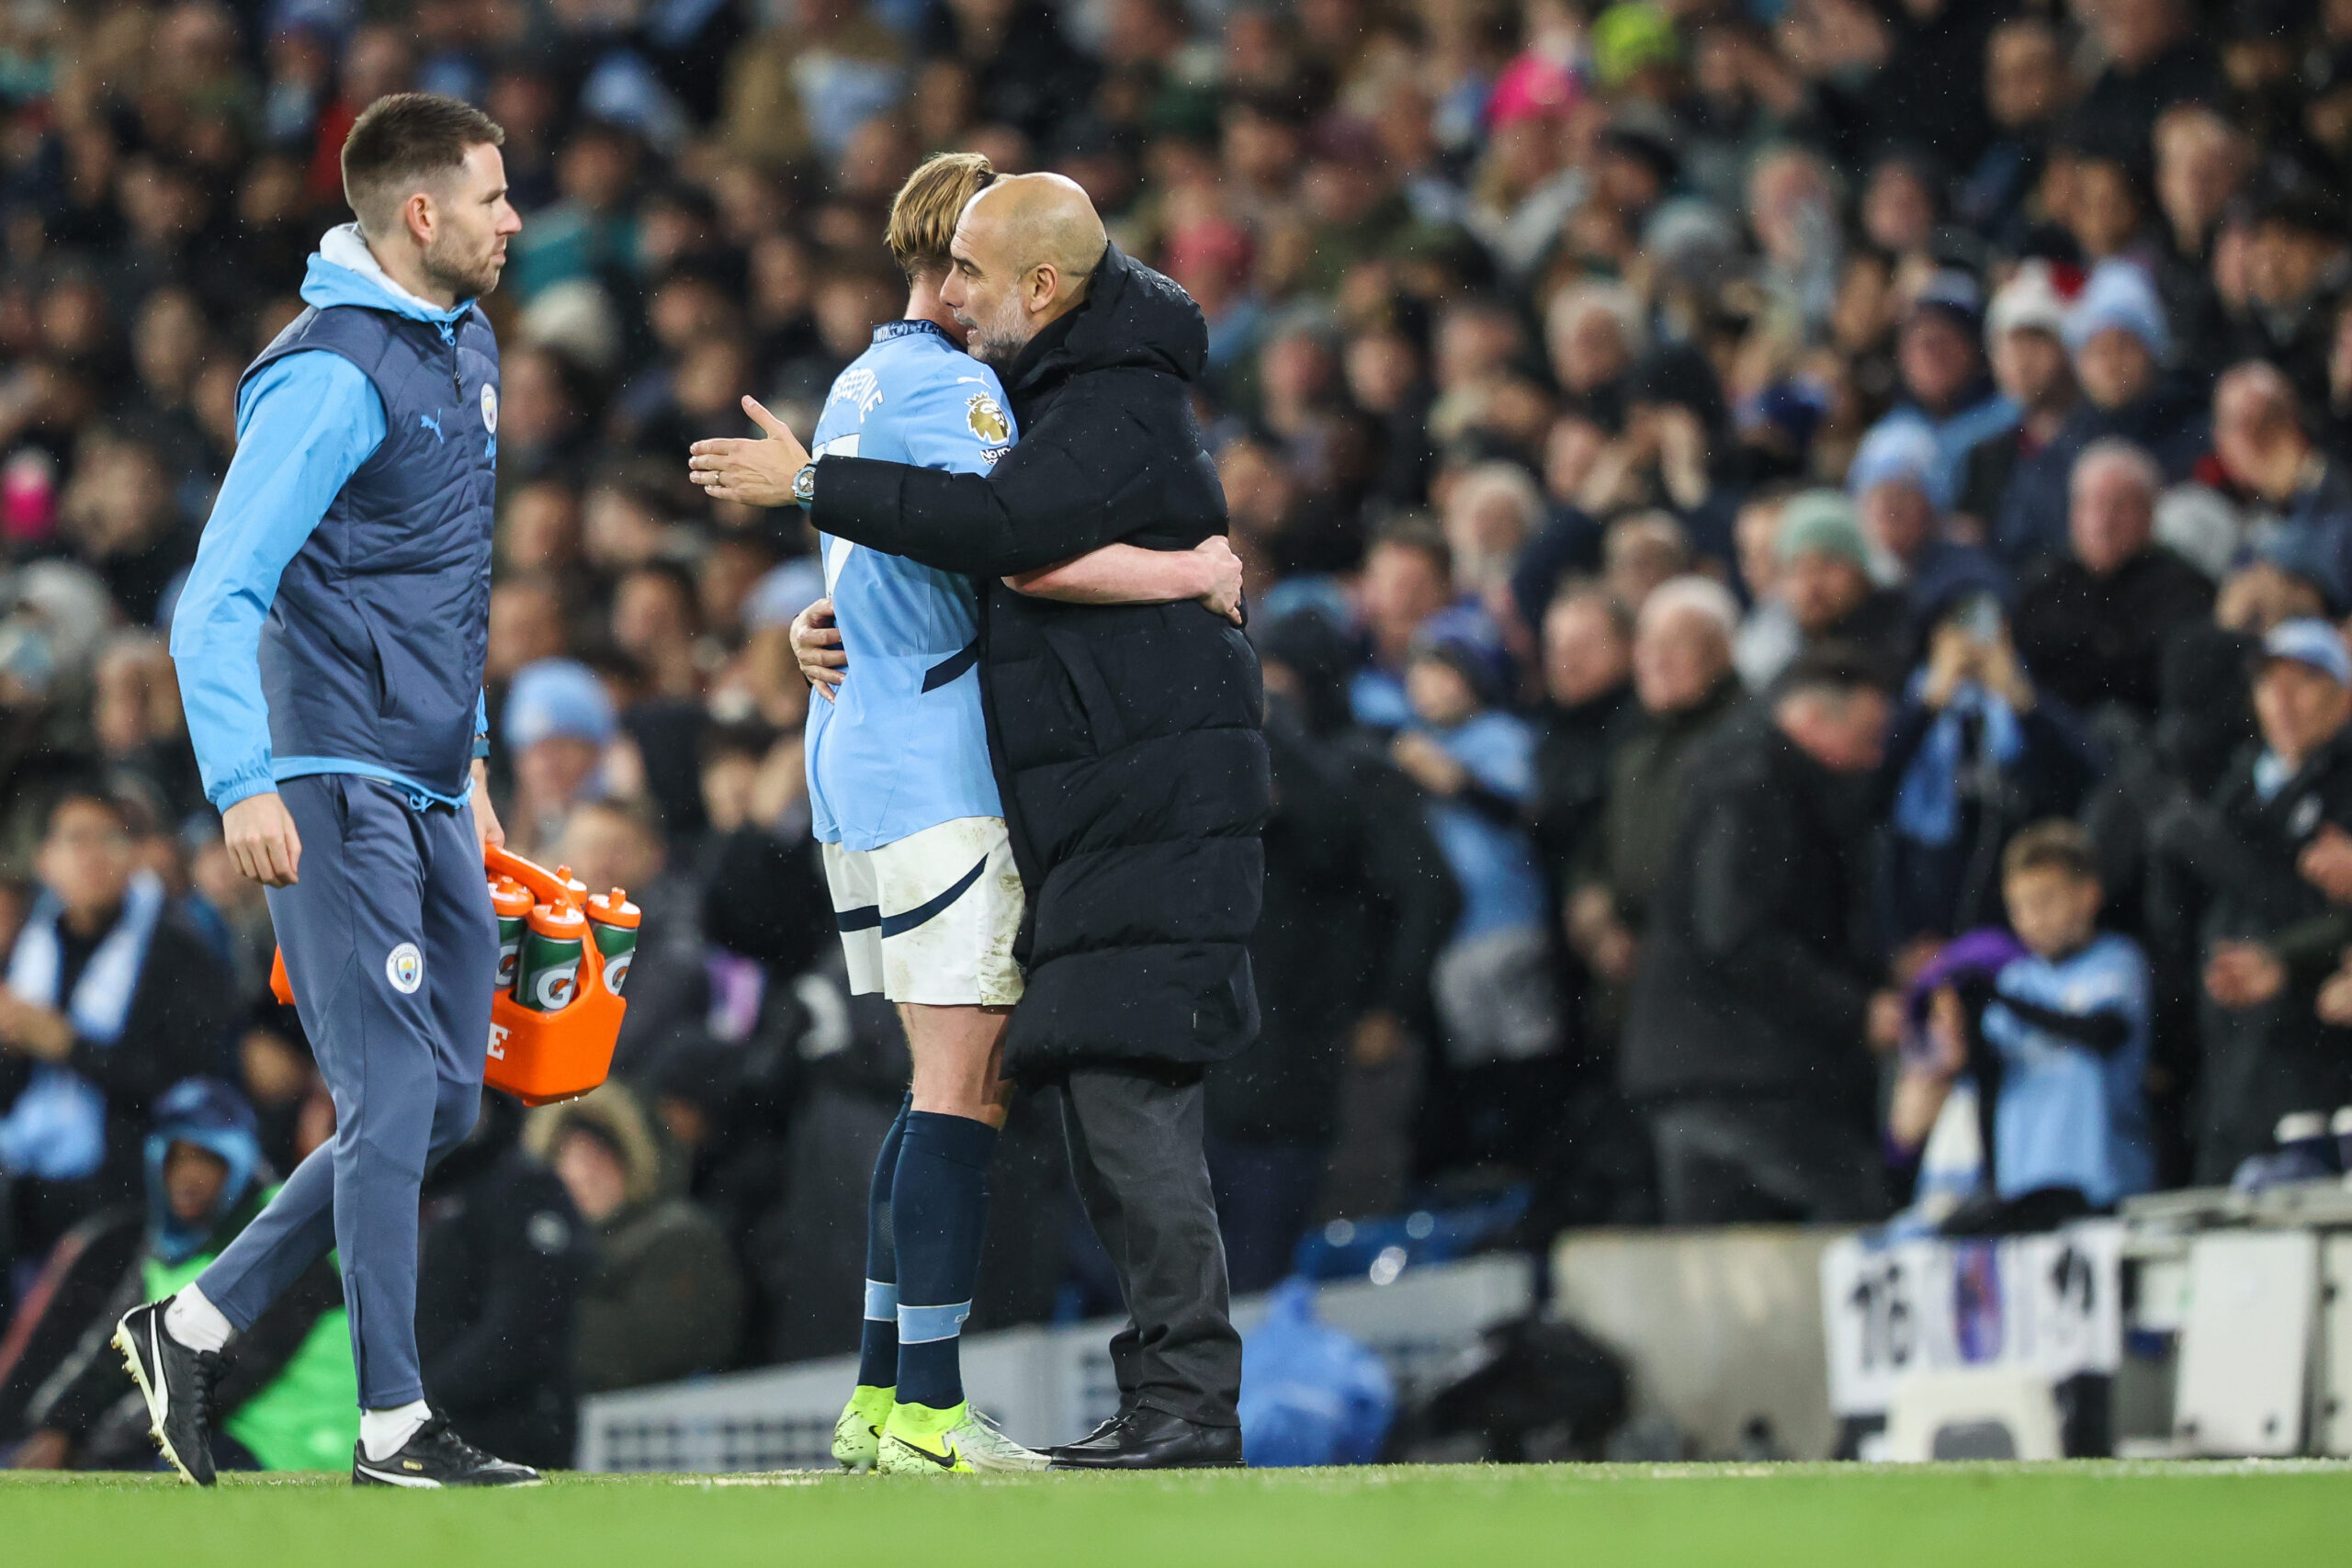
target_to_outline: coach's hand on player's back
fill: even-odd
[[[713,499],[775,507],[791,503],[793,480],[809,459],[808,453],[786,424],[752,397],[741,398],[742,409],[765,434],[763,439],[718,438],[698,441],[690,449],[689,477]]]
[[[235,802],[221,814],[224,842],[233,863],[243,874],[267,886],[288,886],[297,882],[301,844],[296,827],[278,793],[266,792]]]
[[[830,701],[834,700],[833,689],[842,683],[848,662],[830,597],[813,601],[794,620],[790,628],[790,642],[800,671],[815,691]]]

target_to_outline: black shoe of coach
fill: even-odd
[[[1057,1470],[1216,1468],[1240,1467],[1243,1463],[1242,1433],[1238,1427],[1208,1427],[1146,1407],[1114,1417],[1085,1439],[1050,1450],[1051,1467]]]

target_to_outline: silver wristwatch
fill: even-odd
[[[791,493],[794,502],[805,511],[811,507],[814,496],[816,462],[814,458],[801,467],[796,475],[791,487]]]

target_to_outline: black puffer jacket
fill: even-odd
[[[1802,1100],[1826,1117],[1847,1116],[1867,1129],[1872,1070],[1864,1032],[1873,972],[1856,938],[1867,908],[1863,848],[1868,837],[1856,783],[1827,773],[1789,740],[1760,705],[1727,718],[1689,761],[1690,792],[1670,863],[1645,930],[1621,1055],[1622,1088],[1633,1099],[1655,1102],[1687,1097],[1770,1097]]]
[[[1006,1035],[1007,1071],[1029,1078],[1088,1062],[1195,1066],[1234,1055],[1257,1034],[1259,1012],[1246,944],[1261,912],[1262,858],[1259,832],[1272,798],[1257,660],[1243,634],[1195,604],[1099,608],[1029,598],[1002,587],[1000,577],[1069,559],[1110,542],[1182,550],[1227,529],[1226,501],[1191,411],[1186,387],[1205,367],[1206,330],[1199,310],[1178,286],[1112,248],[1098,265],[1085,303],[1040,333],[1005,378],[1023,438],[987,478],[838,457],[818,463],[811,521],[821,532],[984,581],[978,657],[993,761],[1029,905],[1019,949],[1028,988]]]

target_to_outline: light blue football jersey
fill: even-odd
[[[805,749],[815,836],[850,850],[870,851],[951,819],[1003,815],[989,752],[977,672],[978,585],[974,580],[820,534],[824,574],[849,665],[833,702],[813,699]],[[928,321],[900,321],[877,328],[872,346],[836,378],[814,435],[813,453],[888,460],[955,472],[987,473],[1018,436],[997,376]]]
[[[2146,962],[2134,942],[2109,932],[2064,960],[2023,957],[2003,967],[1996,983],[1998,995],[2079,1016],[2108,1010],[2122,1013],[2131,1027],[2125,1045],[2107,1057],[2040,1029],[1995,1002],[1984,1010],[1983,1032],[2002,1056],[2003,1071],[1995,1121],[1997,1182],[2003,1198],[2057,1184],[2077,1187],[2097,1206],[2150,1189],[2154,1179],[2154,1150],[2143,1083],[2150,1050],[2150,984]]]

